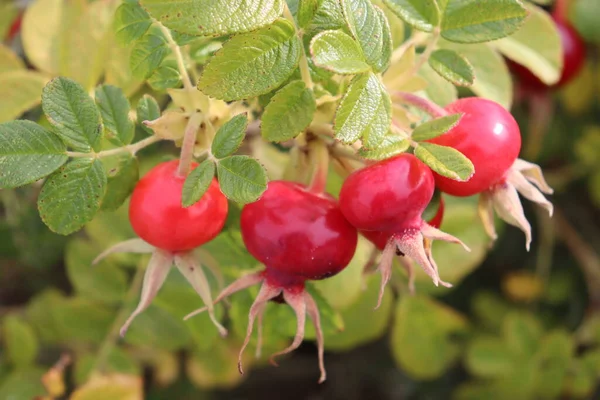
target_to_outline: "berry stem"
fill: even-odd
[[[195,88],[191,81],[190,77],[184,63],[183,55],[180,47],[175,41],[172,36],[170,30],[161,23],[155,20],[154,23],[158,26],[165,37],[169,46],[175,57],[177,64],[179,73],[181,74],[183,85],[186,90],[191,92],[195,90]]]
[[[430,115],[435,118],[439,118],[448,115],[448,112],[438,105],[433,102],[429,100],[413,94],[405,92],[397,91],[392,94],[394,98],[402,103],[413,106],[424,111]]]
[[[314,139],[309,143],[311,163],[314,165],[314,169],[308,189],[312,193],[323,193],[325,190],[329,168],[329,151],[326,144],[321,139]]]
[[[197,131],[203,118],[200,113],[193,113],[190,117],[186,126],[181,149],[179,166],[177,171],[177,175],[185,178],[189,174],[193,157],[193,152],[196,140]]]
[[[570,0],[556,0],[552,14],[555,18],[557,20],[563,22],[568,21],[569,1]]]
[[[140,150],[163,139],[155,135],[154,135],[140,141],[136,143],[121,147],[109,150],[102,151],[97,153],[93,152],[88,153],[80,152],[73,152],[68,151],[64,153],[69,157],[78,158],[100,158],[107,157],[115,155],[122,153],[130,153],[133,157]]]
[[[308,89],[312,91],[315,87],[310,74],[310,70],[307,57],[303,45],[301,47],[302,49],[299,62],[299,66],[302,79],[306,85]],[[284,2],[283,16],[294,25],[298,36],[301,41],[303,34],[302,29],[299,29],[293,16],[286,2]]]
[[[411,75],[416,74],[425,63],[427,63],[436,46],[441,34],[441,27],[436,27],[432,33],[431,39],[423,52],[413,67]]]

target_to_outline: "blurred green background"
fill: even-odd
[[[128,223],[126,205],[113,213],[102,213],[80,233],[67,238],[53,234],[41,223],[35,203],[39,186],[0,191],[0,399],[65,398],[76,389],[75,399],[137,399],[142,388],[147,399],[513,399],[600,398],[600,253],[600,63],[598,59],[600,4],[598,0],[573,1],[572,21],[588,43],[588,57],[584,71],[564,89],[547,93],[553,109],[541,123],[531,115],[537,105],[517,89],[513,112],[521,126],[528,159],[541,165],[554,190],[555,215],[552,219],[528,203],[524,209],[535,230],[532,251],[526,253],[522,232],[504,225],[499,239],[491,249],[476,214],[476,199],[446,199],[446,213],[441,229],[461,238],[474,250],[468,254],[455,246],[435,242],[434,251],[443,278],[457,285],[452,291],[438,289],[425,279],[417,279],[417,296],[408,296],[405,279],[397,267],[381,308],[374,312],[380,276],[363,276],[362,271],[372,247],[363,239],[351,265],[339,276],[316,284],[312,289],[321,304],[326,340],[327,383],[317,385],[316,347],[309,340],[276,368],[253,356],[253,348],[246,352],[246,376],[237,372],[237,352],[245,332],[248,309],[255,293],[248,291],[234,296],[226,315],[233,332],[226,340],[220,338],[205,314],[184,323],[182,317],[202,304],[195,293],[178,274],[172,274],[151,307],[136,319],[124,340],[118,339],[118,327],[139,297],[140,268],[148,260],[141,256],[116,255],[91,268],[91,260],[104,249],[118,241],[135,237]],[[233,203],[226,231],[204,248],[216,259],[228,282],[257,265],[244,249],[237,224],[239,210]],[[283,347],[294,331],[295,322],[291,309],[273,304],[267,309],[263,355]],[[159,161],[177,154],[170,144],[142,151],[142,174]],[[25,2],[0,2],[0,33],[2,37]],[[0,85],[0,104],[20,101],[10,87]],[[139,89],[129,78],[117,76],[118,66],[107,66],[106,76]],[[329,191],[336,195],[342,180],[332,172],[328,184]],[[21,52],[19,36],[4,43]],[[25,116],[37,120],[41,113],[35,108]],[[315,336],[308,323],[308,340]]]

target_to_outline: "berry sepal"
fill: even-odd
[[[502,181],[481,194],[479,202],[479,214],[487,234],[495,241],[497,237],[494,225],[493,211],[495,210],[499,217],[508,223],[521,229],[526,237],[526,249],[530,249],[531,239],[531,225],[525,217],[519,194],[541,206],[547,210],[551,217],[553,213],[553,205],[545,198],[543,194],[552,194],[553,190],[546,182],[539,166],[517,158]]]
[[[297,320],[297,326],[296,333],[292,342],[287,348],[272,355],[269,360],[272,365],[277,366],[276,357],[290,353],[299,347],[304,337],[306,317],[307,313],[315,328],[318,350],[318,360],[320,372],[319,384],[326,380],[326,373],[324,365],[324,340],[319,311],[316,303],[312,296],[305,290],[305,281],[282,273],[272,269],[267,269],[243,276],[229,285],[218,295],[213,304],[214,305],[235,293],[261,283],[259,292],[250,308],[246,336],[238,356],[238,371],[243,375],[242,357],[253,333],[255,322],[258,318],[257,339],[257,358],[260,354],[260,349],[262,341],[262,319],[266,305],[270,301],[278,301],[282,300],[294,310]],[[186,315],[185,320],[210,309],[206,306]]]
[[[227,330],[220,324],[215,315],[210,287],[201,265],[196,261],[196,257],[193,251],[173,252],[157,248],[140,239],[132,239],[117,244],[104,251],[93,260],[93,266],[111,254],[120,253],[148,253],[152,254],[144,275],[140,300],[137,306],[120,329],[120,334],[123,338],[131,324],[136,317],[149,307],[151,303],[164,283],[173,265],[178,269],[198,294],[206,305],[210,318],[222,336],[227,336]]]
[[[436,286],[452,287],[452,284],[441,280],[437,264],[433,258],[431,250],[432,240],[440,240],[461,245],[466,251],[470,252],[470,248],[459,239],[436,228],[423,221],[420,229],[410,228],[392,234],[388,240],[382,254],[378,269],[382,275],[381,283],[378,301],[376,309],[381,305],[386,285],[391,278],[393,261],[394,255],[398,255],[402,266],[407,272],[409,284],[409,290],[414,294],[414,269],[412,261],[416,261],[420,265]]]

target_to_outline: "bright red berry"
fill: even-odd
[[[129,210],[129,218],[134,231],[146,242],[158,248],[172,252],[186,251],[200,246],[216,237],[223,227],[227,216],[228,206],[226,197],[221,193],[217,182],[214,178],[207,191],[198,202],[187,208],[182,207],[182,189],[186,178],[177,175],[178,160],[158,164],[137,183],[131,198]],[[198,166],[194,163],[192,167]]]
[[[464,113],[458,124],[445,134],[430,140],[431,143],[451,147],[459,151],[472,161],[475,168],[475,174],[467,181],[461,182],[435,174],[436,186],[443,192],[456,196],[469,196],[483,192],[492,186],[502,181],[506,174],[517,158],[521,147],[521,137],[518,125],[512,115],[500,105],[492,101],[480,98],[472,97],[458,100],[446,107],[447,113]]]
[[[565,20],[553,14],[553,18],[555,22],[561,40],[563,51],[563,69],[559,81],[550,87],[559,87],[563,86],[574,78],[581,70],[584,65],[586,56],[586,49],[584,41],[573,27]],[[511,62],[509,64],[512,70],[518,78],[520,83],[524,89],[537,92],[549,87],[525,67],[517,63]]]
[[[249,321],[246,338],[239,355],[238,368],[242,372],[241,360],[242,354],[249,342],[255,320],[260,319],[267,302],[271,300],[286,302],[292,307],[297,317],[297,331],[291,346],[271,356],[271,363],[275,364],[274,357],[291,352],[299,346],[303,339],[306,314],[312,319],[316,331],[321,374],[320,382],[325,380],[323,336],[318,308],[313,298],[305,289],[305,281],[323,279],[336,274],[346,267],[353,257],[357,243],[357,231],[343,216],[334,198],[327,194],[314,193],[304,186],[296,183],[281,181],[271,181],[266,191],[259,200],[244,207],[241,216],[241,227],[243,240],[250,253],[265,265],[265,270],[239,278],[222,291],[214,303],[238,291],[262,282],[261,288],[249,312]]]
[[[340,207],[347,220],[361,231],[385,232],[389,239],[385,245],[379,268],[383,275],[379,301],[381,302],[384,288],[391,275],[391,263],[394,255],[408,256],[418,262],[436,284],[451,285],[440,280],[436,265],[430,254],[430,241],[425,248],[426,239],[437,239],[463,244],[459,240],[429,225],[421,217],[434,193],[434,180],[431,170],[414,156],[410,154],[401,154],[389,159],[368,166],[351,174],[345,181],[340,194]],[[409,279],[412,283],[412,271],[409,271]]]
[[[434,179],[430,169],[415,157],[408,154],[401,154],[359,170],[350,175],[345,182],[340,193],[340,208],[349,222],[360,230],[379,231],[391,231],[408,228],[419,228],[422,222],[421,216],[433,196],[434,188]]]

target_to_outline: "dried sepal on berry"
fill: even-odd
[[[243,354],[250,341],[254,328],[255,322],[258,322],[257,333],[257,344],[256,355],[260,357],[262,341],[262,319],[265,308],[268,302],[282,295],[284,301],[294,310],[297,320],[297,329],[292,343],[283,350],[271,355],[270,362],[277,367],[275,357],[287,354],[298,348],[304,339],[306,316],[307,312],[315,328],[317,340],[320,375],[319,384],[326,380],[326,372],[324,366],[324,342],[319,313],[316,303],[310,294],[304,290],[304,282],[300,281],[296,284],[285,288],[277,282],[270,281],[268,270],[242,276],[223,290],[215,299],[214,304],[235,293],[261,283],[259,292],[249,310],[247,330],[246,335],[238,356],[238,368],[240,373],[244,374],[242,360]],[[188,319],[207,310],[206,306],[187,315],[184,319]]]
[[[127,253],[144,254],[151,253],[155,250],[154,246],[153,246],[138,238],[127,240],[116,244],[107,249],[100,254],[92,261],[92,265],[96,265],[105,258],[110,255],[120,253]]]
[[[517,227],[523,231],[526,237],[526,249],[530,250],[531,238],[531,225],[525,217],[519,194],[546,209],[551,217],[553,213],[553,205],[545,198],[543,194],[552,194],[553,191],[546,182],[539,166],[520,159],[517,159],[508,171],[504,180],[494,186],[489,190],[481,194],[479,206],[479,211],[486,231],[493,240],[497,237],[494,226],[492,206],[501,219],[510,224]]]

